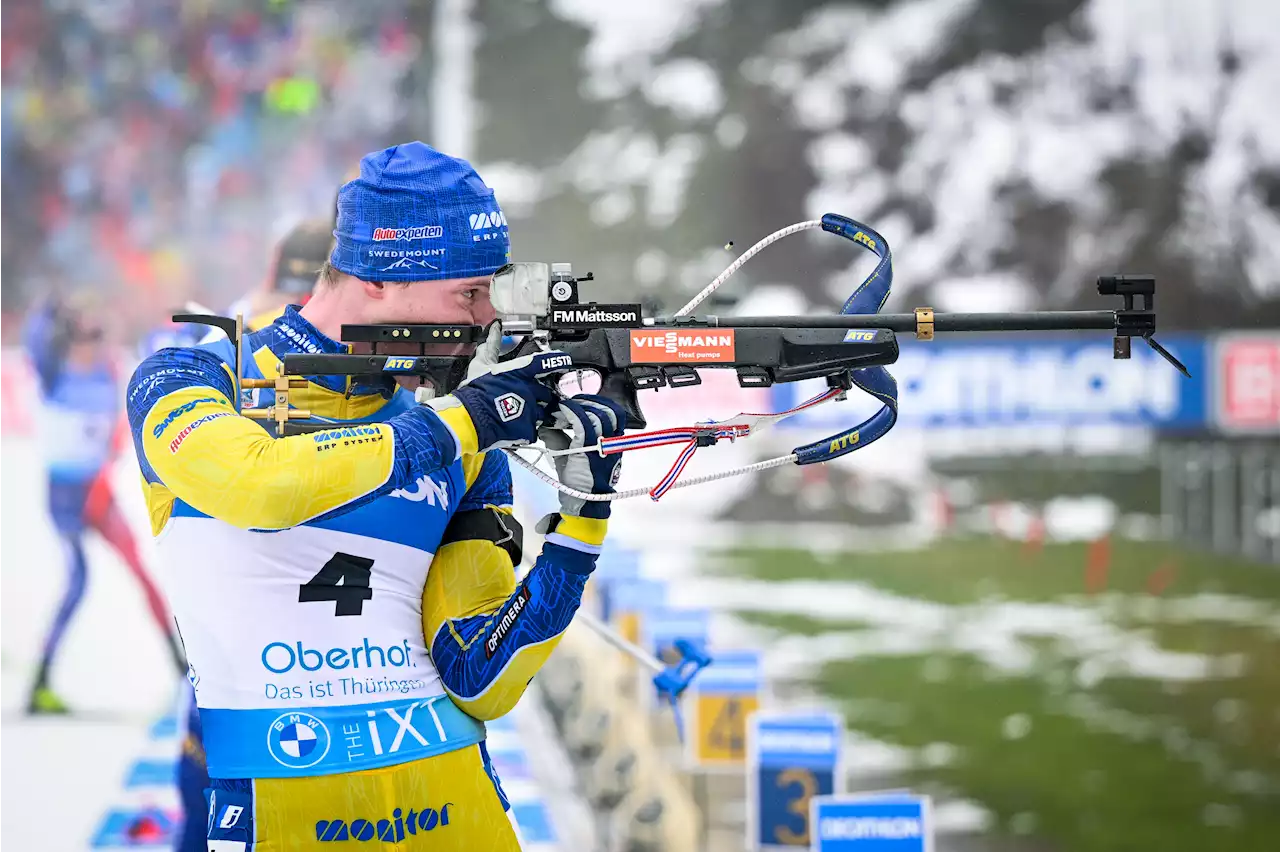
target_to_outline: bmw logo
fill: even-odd
[[[274,720],[269,728],[267,741],[270,753],[277,762],[287,767],[297,769],[311,767],[323,760],[329,750],[331,738],[328,729],[318,718],[306,713],[285,713]]]

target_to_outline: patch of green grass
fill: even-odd
[[[737,549],[724,551],[708,562],[718,572],[777,581],[800,579],[861,581],[900,595],[951,604],[966,604],[992,599],[1045,601],[1097,592],[1148,594],[1153,572],[1164,571],[1169,580],[1160,593],[1167,597],[1210,592],[1280,600],[1280,572],[1262,565],[1211,554],[1188,553],[1164,544],[1118,540],[1112,542],[1109,565],[1105,571],[1088,572],[1090,545],[1086,543],[1047,544],[1041,549],[1028,548],[1021,543],[986,537],[952,539],[918,551],[818,554],[802,549]]]
[[[1227,789],[1193,760],[1173,755],[1158,737],[1140,741],[1095,727],[1067,710],[1060,691],[1050,688],[1040,675],[997,677],[968,655],[934,655],[911,657],[870,657],[830,663],[822,668],[815,685],[844,705],[850,726],[883,740],[915,748],[942,741],[959,747],[957,758],[948,765],[912,771],[909,781],[915,786],[937,783],[976,799],[995,812],[1006,838],[1017,814],[1035,815],[1026,845],[1084,852],[1129,852],[1135,850],[1202,852],[1207,849],[1227,849],[1244,852],[1274,848],[1275,837],[1280,836],[1280,804],[1276,800]],[[1021,713],[1030,723],[1022,736],[1011,740],[1006,733],[1006,718]],[[891,701],[893,713],[867,705],[869,695]]]
[[[1153,617],[1121,617],[1116,622],[1127,629],[1144,632],[1161,648],[1171,651],[1217,655],[1244,653],[1269,657],[1272,662],[1280,652],[1280,638],[1266,626],[1254,624],[1242,624],[1204,618],[1188,621],[1160,621],[1158,610]]]
[[[864,623],[850,620],[835,622],[818,621],[808,617],[784,613],[776,613],[753,611],[734,611],[733,615],[744,622],[784,633],[807,636],[817,636],[834,630],[849,631],[864,629],[868,626]]]
[[[903,782],[926,788],[936,785],[981,802],[998,816],[998,826],[986,840],[998,848],[1091,852],[1271,849],[1280,835],[1280,639],[1272,627],[1214,618],[1210,610],[1187,622],[1178,599],[1206,592],[1250,599],[1274,614],[1280,598],[1280,573],[1270,567],[1148,543],[1114,540],[1106,573],[1088,570],[1089,544],[1050,544],[1039,550],[990,537],[947,541],[918,552],[814,554],[801,549],[737,550],[722,553],[713,570],[780,582],[795,579],[859,581],[902,596],[955,605],[1004,600],[1085,604],[1099,591],[1097,614],[1121,628],[1144,634],[1154,646],[1173,653],[1204,655],[1213,662],[1202,680],[1107,677],[1086,691],[1075,679],[1089,654],[1051,636],[1017,637],[1035,652],[1032,670],[1012,676],[994,673],[968,654],[946,650],[912,656],[865,656],[825,664],[815,677],[815,687],[839,702],[852,729],[911,748],[941,742],[955,746],[956,758],[945,765],[917,768]],[[867,625],[781,614],[745,613],[739,617],[777,630],[812,637]],[[1008,739],[1005,719],[1021,714],[1029,724],[1024,736]]]
[[[1262,627],[1204,621],[1191,623],[1151,625],[1147,631],[1161,648],[1216,657],[1221,671],[1211,671],[1206,679],[1164,683],[1140,678],[1110,678],[1099,684],[1094,693],[1118,707],[1179,727],[1194,739],[1212,741],[1234,766],[1262,771],[1275,777],[1280,787],[1280,637]]]

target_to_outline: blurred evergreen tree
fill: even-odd
[[[688,59],[708,65],[720,93],[720,107],[709,114],[687,115],[652,103],[641,86],[629,86],[615,98],[596,99],[588,90],[584,60],[592,34],[583,26],[557,18],[548,0],[505,0],[485,3],[476,13],[482,31],[475,86],[482,109],[475,158],[478,163],[515,162],[537,170],[548,189],[531,215],[511,216],[515,253],[524,259],[572,260],[579,272],[595,271],[598,299],[622,298],[648,291],[672,311],[735,256],[721,248],[731,239],[738,253],[774,230],[805,218],[804,198],[816,179],[805,156],[806,134],[788,119],[789,106],[746,78],[740,67],[772,37],[793,27],[823,0],[776,3],[723,3],[705,9],[697,27],[650,61],[654,68]],[[601,180],[580,174],[589,151],[615,151],[623,161],[637,150],[662,161],[682,155],[695,160],[673,216],[663,216],[648,174],[619,173]],[[811,268],[803,247],[792,241],[764,253],[744,273],[739,288],[761,279],[797,283]],[[637,281],[637,260],[647,253],[653,281]]]
[[[478,31],[475,72],[477,165],[497,164],[536,180],[536,202],[524,205],[505,202],[519,259],[572,260],[579,273],[596,272],[598,300],[647,297],[672,310],[746,248],[775,229],[827,212],[848,214],[876,227],[888,221],[912,239],[891,240],[901,260],[916,256],[915,237],[940,233],[946,211],[928,186],[910,188],[899,175],[916,142],[903,101],[999,56],[1013,63],[1031,60],[1058,44],[1091,44],[1086,0],[976,0],[957,13],[934,50],[906,63],[901,81],[889,97],[878,97],[868,80],[828,78],[835,126],[804,120],[800,103],[803,85],[832,70],[864,31],[855,16],[872,23],[880,13],[927,7],[920,0],[731,2],[691,2],[671,21],[673,38],[646,54],[640,32],[634,54],[620,59],[605,87],[593,42],[601,34],[575,17],[583,10],[555,0],[487,0],[472,11]],[[1244,283],[1249,235],[1232,223],[1218,223],[1227,236],[1209,249],[1188,235],[1204,233],[1206,209],[1196,194],[1200,167],[1215,149],[1218,115],[1191,122],[1176,144],[1127,153],[1112,160],[1098,179],[1107,201],[1101,216],[1086,216],[1069,200],[1042,197],[1023,175],[1012,172],[983,203],[986,219],[1007,237],[987,257],[968,251],[967,240],[930,261],[927,274],[900,274],[895,305],[932,303],[932,276],[1003,274],[1029,283],[1040,307],[1097,307],[1094,276],[1119,271],[1156,273],[1161,286],[1161,324],[1168,329],[1280,323],[1280,301],[1263,299]],[[763,252],[728,289],[740,295],[759,283],[790,283],[816,304],[830,306],[861,277],[852,248],[830,238],[795,237]],[[868,147],[870,161],[856,174],[884,180],[887,189],[863,210],[815,160],[816,144],[837,133]],[[1129,77],[1100,74],[1079,80],[1090,113],[1134,112],[1138,66]],[[1038,71],[1023,69],[995,89],[995,107],[1016,113],[1036,90]],[[708,83],[715,103],[703,110],[655,87],[678,68],[692,75],[689,86]],[[1203,84],[1225,93],[1250,57],[1237,54],[1224,34],[1220,73]],[[1255,182],[1261,206],[1276,214],[1275,170],[1260,161]],[[1080,257],[1081,238],[1101,238],[1090,257]],[[971,116],[975,131],[988,119],[981,110]],[[654,3],[653,15],[670,13],[668,4]],[[820,18],[844,10],[855,18]]]

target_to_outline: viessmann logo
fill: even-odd
[[[630,332],[630,353],[632,360],[643,363],[728,362],[735,360],[735,338],[733,329],[710,329],[693,331],[679,330],[643,329]]]

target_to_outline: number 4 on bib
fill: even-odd
[[[333,601],[335,605],[335,616],[361,615],[364,601],[372,598],[373,592],[370,586],[371,570],[375,560],[339,552],[329,560],[311,580],[299,587],[299,603]]]

